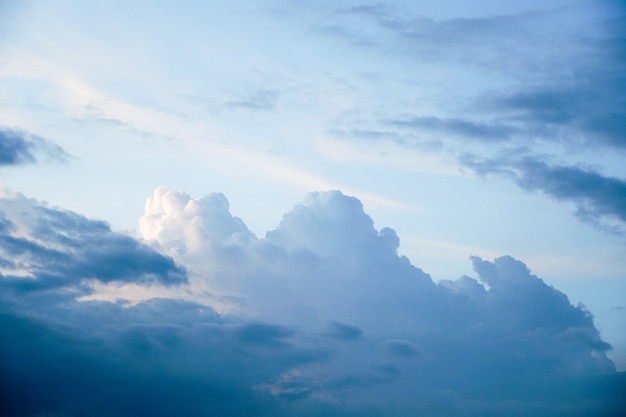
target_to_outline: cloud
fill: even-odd
[[[623,121],[626,115],[622,108],[626,98],[622,92],[626,86],[626,61],[616,52],[607,56],[596,68],[581,70],[580,81],[569,85],[548,85],[521,90],[507,94],[490,94],[477,101],[478,105],[494,115],[511,123],[521,124],[525,131],[533,133],[543,141],[556,143],[574,149],[578,147],[583,149],[589,146],[600,146],[623,151],[626,146],[626,126]]]
[[[48,207],[19,195],[0,199],[0,254],[4,260],[0,283],[3,288],[18,291],[27,291],[61,289],[78,289],[85,280],[95,279],[104,282],[158,283],[162,285],[177,285],[186,281],[186,272],[171,259],[162,255],[151,248],[128,236],[111,231],[106,223],[89,219],[72,212]]]
[[[402,340],[388,340],[384,342],[385,348],[391,356],[412,357],[418,355],[420,352],[420,348],[414,343]]]
[[[508,257],[499,258],[493,263],[474,258],[475,267],[484,285],[468,277],[436,284],[425,274],[396,253],[400,241],[392,229],[386,228],[377,231],[358,200],[336,192],[312,193],[284,217],[279,226],[264,238],[252,240],[240,245],[235,267],[224,257],[232,281],[242,280],[247,291],[240,293],[245,307],[266,320],[279,322],[292,328],[320,328],[322,337],[353,342],[352,367],[331,357],[323,368],[343,369],[343,376],[323,377],[305,389],[301,377],[298,386],[308,393],[326,391],[326,384],[335,388],[359,385],[356,381],[367,381],[371,374],[359,371],[364,360],[385,362],[390,357],[420,359],[411,371],[434,378],[442,385],[451,384],[458,377],[456,370],[468,375],[471,369],[482,369],[486,378],[480,382],[487,393],[492,387],[486,371],[497,360],[502,378],[510,378],[517,374],[519,379],[529,382],[543,372],[561,377],[572,372],[605,372],[613,367],[603,354],[610,347],[599,338],[590,315],[584,308],[571,306],[565,295],[546,285],[520,262]],[[178,260],[193,270],[193,258],[183,255]],[[429,367],[435,358],[445,364],[436,371]],[[363,338],[363,334],[375,334],[377,339]],[[471,352],[472,362],[467,361],[466,352]],[[209,263],[220,262],[211,256]],[[216,242],[210,235],[206,242]]]
[[[362,337],[363,331],[359,327],[332,321],[330,324],[330,329],[325,334],[326,336],[334,339],[347,341],[356,340]]]
[[[253,236],[241,219],[232,216],[229,211],[229,204],[224,195],[220,193],[215,193],[198,200],[193,200],[187,194],[165,189],[161,187],[156,190],[146,203],[144,214],[140,220],[140,230],[144,238],[150,241],[159,242],[162,249],[169,253],[183,254],[189,252],[200,251],[213,242],[225,247],[230,241],[233,246],[244,243],[253,238]]]
[[[626,10],[612,1],[591,5],[573,5],[512,15],[435,20],[419,14],[419,8],[379,5],[363,5],[339,8],[328,21],[340,29],[326,34],[362,47],[370,58],[400,59],[405,70],[401,76],[415,88],[402,93],[403,102],[384,101],[379,108],[369,110],[369,117],[339,120],[329,133],[344,140],[391,141],[415,152],[436,152],[478,172],[487,171],[493,176],[505,176],[523,188],[542,191],[560,200],[574,202],[580,218],[610,232],[623,233],[623,179],[603,175],[601,171],[578,167],[581,161],[606,167],[608,153],[623,154],[626,142],[626,56],[623,52],[626,23]],[[421,78],[404,75],[410,73],[423,75],[445,72],[445,88],[434,87],[441,79],[426,82]],[[556,153],[567,159],[566,163],[552,164],[545,157],[545,152]],[[475,155],[482,165],[468,163],[467,154]],[[524,156],[504,161],[512,152]],[[398,87],[389,82],[389,89]]]
[[[311,194],[284,216],[278,227],[260,239],[251,235],[243,222],[229,213],[227,199],[220,193],[196,200],[185,194],[159,188],[148,201],[141,229],[155,248],[169,250],[177,263],[184,265],[191,279],[185,284],[181,269],[169,258],[111,231],[106,224],[23,199],[4,200],[0,228],[7,269],[25,271],[35,283],[43,276],[58,276],[54,292],[26,291],[16,298],[9,292],[0,293],[0,337],[13,343],[0,346],[0,378],[13,381],[0,404],[0,415],[169,415],[184,408],[186,415],[373,415],[402,416],[414,414],[476,416],[491,413],[514,415],[569,415],[579,409],[592,416],[623,410],[619,394],[608,388],[626,383],[605,355],[611,346],[603,341],[584,307],[571,305],[566,295],[542,282],[524,263],[506,255],[489,262],[475,256],[471,259],[477,276],[436,283],[397,252],[401,241],[391,228],[376,229],[359,200],[336,191]],[[89,265],[97,278],[105,258],[113,261],[101,280],[106,282],[127,281],[150,286],[145,274],[165,284],[177,282],[191,294],[220,290],[237,291],[230,301],[237,307],[219,314],[207,300],[179,299],[179,292],[133,304],[124,301],[123,286],[116,302],[78,301],[72,291]],[[124,251],[138,260],[130,269],[110,251],[122,238]],[[0,276],[4,287],[18,277]],[[82,246],[99,246],[98,257]]]
[[[453,107],[453,115],[428,114],[410,115],[411,110],[404,108],[397,115],[378,122],[383,125],[427,131],[434,133],[460,135],[469,139],[496,140],[500,142],[527,143],[530,136],[539,142],[556,143],[571,150],[579,147],[600,146],[623,150],[626,143],[625,107],[626,97],[626,57],[623,53],[626,13],[622,6],[597,5],[591,9],[580,6],[517,15],[435,21],[398,8],[382,6],[361,6],[342,10],[337,16],[344,20],[365,19],[377,27],[379,41],[371,40],[389,52],[421,62],[425,59],[444,61],[451,65],[461,61],[464,69],[477,68],[483,79],[476,78],[477,89],[447,93],[465,105]],[[376,36],[366,30],[356,30],[354,35],[368,38]],[[451,106],[435,99],[444,113]],[[394,48],[389,49],[387,36],[392,36]],[[492,73],[493,83],[482,83]],[[465,113],[463,118],[457,117],[459,112]]]
[[[602,175],[595,171],[578,167],[555,165],[551,165],[544,161],[527,157],[515,160],[505,158],[484,160],[467,155],[462,158],[463,164],[481,175],[500,175],[511,179],[521,187],[530,191],[541,191],[558,200],[573,202],[577,208],[577,215],[582,219],[597,225],[602,226],[604,220],[613,220],[618,225],[607,228],[614,233],[623,234],[626,221],[626,181],[619,178]]]
[[[250,413],[257,415],[271,415],[277,406],[272,398],[254,390],[253,385],[286,366],[278,361],[285,352],[265,352],[262,358],[252,352],[237,353],[219,325],[211,327],[214,323],[198,322],[193,326],[171,326],[172,314],[178,312],[165,302],[161,316],[163,322],[132,326],[125,328],[105,329],[105,335],[112,339],[92,338],[74,330],[69,330],[10,314],[0,316],[2,338],[13,342],[1,346],[0,375],[5,382],[0,409],[2,415],[88,415],[100,416],[169,415],[183,411],[184,415],[197,416],[210,414],[235,415]],[[118,314],[136,320],[140,312],[133,308],[117,307]],[[99,318],[92,324],[99,325],[103,318]],[[188,320],[195,316],[187,314]],[[108,323],[115,326],[121,323]]]
[[[494,14],[482,17],[435,19],[422,15],[423,7],[379,5],[363,5],[338,9],[324,28],[328,28],[328,34],[348,39],[355,45],[359,45],[381,53],[398,55],[418,61],[426,59],[430,62],[453,62],[497,72],[501,74],[521,76],[532,67],[545,69],[577,50],[570,49],[553,50],[557,42],[570,36],[586,34],[575,23],[580,23],[582,14],[590,12],[584,9],[567,7],[541,11],[533,11],[516,14]],[[544,39],[544,43],[528,43],[540,40],[546,33],[552,37],[548,40]],[[552,26],[556,20],[563,24],[559,27]],[[549,50],[553,53],[549,56],[540,55]]]
[[[457,135],[466,138],[472,138],[487,141],[506,141],[516,130],[514,127],[502,124],[493,124],[479,123],[467,120],[454,118],[444,119],[430,116],[428,117],[414,117],[407,120],[392,120],[387,122],[388,124],[402,128],[422,130],[428,132],[433,132],[441,134],[446,134]]]
[[[364,213],[362,203],[354,197],[347,197],[338,191],[310,193],[302,204],[297,206],[289,213],[284,216],[278,228],[268,233],[267,239],[272,242],[291,249],[302,248],[313,249],[317,254],[328,255],[340,253],[345,256],[345,251],[352,250],[362,252],[369,247],[381,246],[382,252],[386,250],[394,254],[400,242],[392,229],[385,229],[379,233],[374,229],[372,219]]]
[[[228,101],[227,105],[233,108],[240,108],[257,111],[266,110],[272,110],[276,108],[279,97],[278,91],[269,89],[259,89],[237,99]]]
[[[280,326],[262,323],[249,323],[237,329],[236,333],[236,337],[239,342],[245,345],[245,344],[264,346],[277,346],[284,345],[284,340],[293,334],[292,330]]]
[[[68,156],[62,148],[39,137],[20,130],[16,130],[0,127],[0,166],[7,166],[18,165],[37,162],[37,155],[43,155],[46,159],[54,161],[64,162]]]

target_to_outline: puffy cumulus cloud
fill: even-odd
[[[277,228],[262,238],[252,236],[241,220],[231,216],[225,196],[216,193],[197,201],[182,193],[158,189],[148,202],[141,230],[157,248],[166,249],[189,270],[188,291],[237,290],[231,298],[237,309],[219,314],[209,303],[177,299],[177,294],[138,303],[89,301],[47,296],[50,292],[31,291],[18,298],[2,293],[0,337],[13,343],[0,345],[0,379],[11,382],[1,394],[0,415],[92,415],[96,416],[169,415],[349,416],[482,415],[609,416],[625,411],[620,393],[626,386],[626,379],[604,355],[610,347],[600,336],[590,313],[538,278],[522,262],[506,256],[490,261],[472,257],[476,276],[438,283],[397,253],[399,239],[390,228],[378,230],[357,199],[336,192],[313,193],[286,215]],[[37,270],[60,274],[56,260],[40,248],[61,250],[87,242],[74,236],[111,236],[112,232],[101,223],[31,204],[19,222],[8,208],[0,224],[1,233],[17,238],[19,230],[29,230],[32,258],[37,257]],[[24,227],[36,218],[47,219],[44,225]],[[75,285],[74,278],[60,281],[59,289]],[[63,274],[79,268],[69,261]],[[6,253],[13,243],[1,243]],[[72,218],[75,229],[66,226]]]
[[[289,249],[307,248],[323,256],[340,256],[344,257],[353,254],[363,254],[372,252],[383,255],[389,254],[394,255],[399,246],[399,240],[393,230],[389,228],[385,228],[378,232],[374,227],[372,219],[363,211],[363,207],[360,201],[353,197],[347,197],[338,191],[310,193],[303,203],[297,206],[289,213],[284,216],[278,228],[267,234],[267,240]]]
[[[20,130],[16,130],[0,127],[0,166],[4,166],[17,165],[29,163],[35,163],[37,160],[36,155],[43,155],[50,160],[63,161],[67,158],[67,154],[62,148],[39,137]]]
[[[186,272],[170,258],[162,255],[150,247],[128,236],[111,231],[106,223],[89,219],[72,212],[48,207],[19,195],[0,197],[0,285],[5,291],[12,290],[20,292],[28,291],[62,289],[66,291],[70,289],[85,292],[85,280],[97,280],[103,282],[159,283],[166,286],[179,284],[186,281]]]
[[[229,204],[225,196],[220,193],[215,193],[198,200],[192,199],[185,193],[174,191],[161,187],[155,190],[146,203],[144,214],[140,220],[140,231],[145,240],[157,242],[162,249],[169,253],[180,254],[200,252],[208,247],[212,243],[218,246],[237,246],[249,241],[253,236],[241,219],[232,216],[229,211]]]
[[[423,287],[424,291],[432,290],[435,286],[427,274],[411,265],[407,258],[398,256],[399,239],[392,229],[375,230],[372,219],[364,212],[360,201],[336,191],[309,194],[304,201],[284,216],[278,227],[259,239],[251,235],[243,223],[228,212],[228,204],[222,194],[216,194],[196,200],[180,193],[158,189],[148,202],[140,224],[144,239],[155,242],[156,247],[166,249],[179,262],[188,267],[194,282],[225,300],[239,304],[240,308],[260,314],[271,320],[280,319],[293,324],[306,320],[317,325],[334,320],[355,325],[365,317],[384,328],[384,318],[379,319],[377,308],[401,312],[401,305],[408,306],[414,302],[409,296],[414,290],[404,291],[404,287]],[[397,294],[396,307],[385,305],[386,288],[392,288]]]
[[[590,315],[584,308],[572,306],[564,294],[548,286],[519,261],[506,257],[490,262],[472,258],[479,280],[467,277],[435,284],[428,275],[397,254],[399,240],[392,228],[377,230],[360,202],[337,191],[311,194],[284,216],[278,227],[259,239],[253,238],[237,242],[237,257],[215,255],[233,244],[230,233],[206,235],[203,258],[181,252],[177,259],[192,271],[203,270],[223,277],[212,282],[230,288],[237,288],[237,301],[243,313],[283,326],[278,328],[252,327],[259,335],[259,344],[282,344],[283,327],[296,329],[295,338],[310,338],[335,352],[322,362],[303,366],[267,386],[279,397],[291,398],[332,396],[340,392],[340,397],[358,401],[362,388],[381,387],[381,401],[388,397],[411,402],[399,394],[390,395],[383,386],[395,386],[401,392],[412,392],[408,387],[414,384],[428,392],[437,387],[464,394],[470,385],[483,396],[498,390],[505,399],[512,393],[498,387],[504,381],[514,381],[529,391],[535,378],[565,378],[572,375],[602,374],[614,370],[604,353],[611,347],[601,339]],[[229,225],[232,217],[216,206],[208,219],[221,215]],[[171,228],[182,231],[186,225],[170,223]]]

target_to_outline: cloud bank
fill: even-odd
[[[354,416],[483,415],[610,416],[625,411],[620,394],[626,386],[626,379],[605,356],[610,347],[601,337],[584,306],[572,306],[566,295],[535,277],[524,263],[506,255],[491,261],[471,257],[476,276],[438,282],[397,253],[401,241],[391,228],[376,229],[359,200],[336,191],[311,194],[284,216],[278,227],[259,239],[230,211],[224,194],[213,194],[197,200],[181,192],[158,188],[148,200],[140,225],[143,242],[111,231],[106,224],[16,195],[4,197],[1,201],[1,274],[0,340],[11,342],[0,344],[1,416],[82,415],[105,416],[163,415]],[[136,302],[126,288],[161,286],[169,295]],[[113,301],[84,300],[105,285],[118,293]],[[178,296],[183,288],[188,298]]]

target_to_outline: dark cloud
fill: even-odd
[[[529,133],[544,141],[558,144],[575,149],[586,149],[590,146],[601,146],[623,151],[626,147],[626,113],[623,109],[626,101],[626,61],[623,57],[615,57],[608,55],[603,63],[598,63],[598,67],[579,75],[580,80],[564,86],[558,86],[558,82],[539,87],[532,87],[528,90],[522,90],[504,95],[492,95],[478,100],[477,105],[502,120],[518,124],[524,128],[519,133]]]
[[[415,117],[404,120],[394,120],[386,122],[391,125],[403,128],[441,134],[457,135],[466,138],[471,138],[486,141],[507,141],[516,130],[514,127],[502,124],[493,124],[479,123],[467,120],[451,118],[445,119],[430,116],[432,117]]]
[[[220,314],[207,304],[172,298],[155,298],[134,305],[127,302],[77,301],[72,293],[30,291],[16,297],[5,291],[1,295],[0,338],[12,342],[0,345],[0,379],[12,382],[1,394],[1,416],[74,415],[114,416],[183,414],[187,415],[334,416],[487,415],[619,415],[624,405],[619,394],[626,382],[605,355],[611,346],[601,338],[590,313],[536,276],[521,262],[505,255],[491,262],[473,256],[472,261],[477,276],[437,283],[397,253],[400,239],[391,228],[377,230],[358,199],[337,192],[313,193],[284,217],[279,226],[264,238],[233,239],[248,229],[229,213],[226,198],[219,194],[198,201],[160,188],[146,208],[146,233],[156,230],[154,246],[168,247],[198,281],[189,280],[188,292],[237,290],[229,311]],[[150,260],[130,265],[114,257],[110,271],[101,267],[102,260],[119,238],[103,223],[18,199],[4,205],[6,214],[0,221],[6,258],[34,274],[59,276],[58,290],[71,290],[77,278],[87,270],[102,272],[104,282],[118,279],[146,285],[145,280],[130,277],[158,274],[163,266]],[[145,259],[146,249],[137,243],[119,245],[138,259]],[[178,230],[189,226],[190,212],[203,237]],[[163,204],[172,211],[156,218]],[[101,252],[81,248],[94,242]],[[227,227],[214,227],[222,218]],[[177,276],[181,270],[164,270]],[[167,239],[180,241],[173,247]],[[27,231],[18,237],[15,230]]]
[[[535,83],[516,89],[509,93],[491,95],[488,110],[504,118],[511,118],[522,121],[528,126],[544,130],[546,141],[561,140],[569,143],[573,140],[587,146],[605,146],[623,151],[626,145],[626,75],[626,55],[623,50],[626,39],[626,10],[622,7],[613,7],[604,5],[607,9],[600,19],[588,22],[589,28],[598,28],[600,34],[584,36],[585,31],[571,35],[571,42],[576,42],[580,49],[579,56],[562,63],[570,68],[570,76],[562,77],[559,68],[546,69],[543,76],[549,79],[544,83]],[[561,135],[554,137],[553,127],[561,129]]]
[[[18,165],[30,163],[36,163],[38,155],[43,155],[46,159],[63,162],[67,157],[66,152],[60,147],[41,138],[22,131],[9,129],[0,127],[0,166],[4,165],[8,166],[13,165]]]
[[[113,232],[106,223],[88,219],[75,213],[43,206],[32,200],[20,197],[0,200],[2,227],[0,233],[0,253],[10,260],[11,267],[2,271],[0,283],[3,287],[21,291],[44,290],[77,287],[85,280],[94,279],[104,282],[115,282],[158,283],[164,285],[175,285],[186,282],[186,272],[171,259],[130,237]],[[7,215],[13,216],[13,220],[8,219]]]
[[[0,416],[68,415],[119,416],[153,415],[163,416],[181,413],[191,416],[214,415],[234,416],[250,413],[257,415],[271,415],[276,407],[272,398],[253,389],[255,380],[248,375],[241,375],[245,369],[254,369],[254,362],[260,362],[262,358],[237,355],[224,338],[207,332],[202,342],[203,328],[168,327],[167,321],[153,327],[135,326],[122,332],[123,343],[106,343],[29,319],[10,315],[2,315],[1,340],[11,340],[11,344],[2,344],[1,351],[0,374],[3,384]],[[132,318],[134,313],[132,308],[124,313]],[[267,377],[269,373],[265,363],[263,376]]]
[[[31,149],[33,145],[30,141],[25,140],[23,136],[13,131],[4,129],[0,131],[0,164],[5,165],[13,165],[25,163],[31,163],[35,161]]]
[[[337,322],[333,320],[330,324],[330,329],[324,334],[328,337],[339,340],[349,341],[356,340],[362,337],[363,331],[359,327]]]
[[[280,346],[285,344],[285,339],[292,335],[293,331],[287,328],[280,326],[262,323],[248,323],[236,329],[235,334],[237,340],[241,343],[245,345],[272,346]]]
[[[592,170],[568,166],[550,165],[546,162],[528,157],[516,160],[504,158],[489,160],[482,160],[467,155],[461,159],[463,164],[481,175],[493,174],[508,177],[524,189],[534,191],[541,191],[556,199],[575,203],[577,208],[577,215],[584,220],[600,225],[605,218],[617,220],[621,226],[609,229],[616,233],[623,233],[623,226],[626,221],[626,181],[619,178],[606,176]]]
[[[388,340],[384,342],[384,346],[388,353],[394,356],[409,357],[417,356],[420,352],[420,348],[414,343],[402,340]]]
[[[626,38],[626,12],[623,8],[597,5],[594,18],[582,17],[590,11],[573,7],[550,11],[527,13],[515,16],[494,16],[483,18],[436,21],[415,15],[405,10],[384,6],[361,6],[343,10],[339,16],[366,18],[384,32],[405,42],[396,44],[397,54],[422,60],[426,57],[453,62],[461,59],[464,66],[477,67],[488,73],[505,74],[513,81],[511,86],[495,89],[486,88],[476,96],[462,99],[468,104],[456,111],[472,114],[474,118],[442,117],[433,115],[390,118],[398,126],[488,140],[511,141],[517,143],[527,142],[529,137],[567,147],[600,145],[622,150],[626,144],[626,56],[623,49]],[[367,31],[360,30],[360,36],[374,36]]]
[[[526,122],[535,125],[541,124],[548,125],[571,123],[581,111],[585,105],[582,101],[587,97],[581,97],[580,92],[568,90],[556,90],[552,89],[529,92],[519,92],[515,94],[492,97],[490,100],[486,100],[490,110],[504,113],[511,112],[521,118]]]

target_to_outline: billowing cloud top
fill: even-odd
[[[183,414],[188,415],[346,415],[403,416],[420,414],[477,416],[489,413],[512,415],[614,415],[624,408],[618,392],[626,383],[605,354],[611,347],[601,339],[589,312],[531,273],[525,264],[506,255],[491,262],[472,256],[476,276],[438,283],[397,253],[400,241],[392,229],[377,230],[359,200],[336,191],[311,194],[262,239],[253,236],[242,221],[230,214],[226,197],[216,193],[196,201],[184,193],[158,188],[148,201],[140,227],[146,241],[171,255],[174,260],[132,238],[112,232],[106,224],[16,196],[1,200],[2,302],[0,313],[2,340],[0,378],[10,382],[2,393],[0,415],[79,415],[114,416]],[[142,288],[156,284],[181,286],[160,297],[130,304],[122,299],[133,297],[129,285]],[[84,295],[106,289],[117,292],[118,301],[85,301]],[[225,299],[235,307],[226,312],[217,312]],[[215,305],[203,297],[212,293]]]

